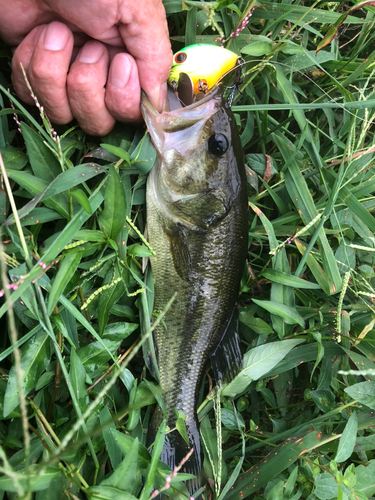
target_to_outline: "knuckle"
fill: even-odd
[[[28,72],[31,83],[39,85],[46,86],[52,85],[60,88],[65,86],[66,75],[64,70],[58,62],[52,59],[51,61],[47,61],[41,60],[32,61],[29,67]]]
[[[86,91],[93,88],[93,87],[97,81],[97,75],[95,69],[89,67],[84,69],[86,71],[73,70],[68,74],[67,81],[68,90],[81,92]]]

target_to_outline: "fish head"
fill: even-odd
[[[243,163],[242,150],[234,117],[222,94],[222,87],[218,86],[213,92],[194,104],[171,111],[157,112],[144,94],[142,98],[142,112],[152,139],[161,159],[157,173],[154,172],[155,194],[168,211],[186,223],[191,223],[200,227],[206,227],[222,218],[228,212],[243,187]]]

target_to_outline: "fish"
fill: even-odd
[[[177,92],[184,105],[190,105],[196,99],[201,97],[213,89],[226,75],[231,74],[229,87],[235,87],[242,78],[241,69],[244,62],[237,54],[225,48],[214,45],[201,43],[187,46],[180,51],[174,54],[172,65],[168,79],[168,83],[173,90]],[[232,72],[235,67],[236,71]]]
[[[142,98],[141,109],[153,143],[157,151],[157,159],[147,179],[146,198],[148,240],[155,254],[150,259],[154,283],[154,313],[159,314],[177,291],[177,296],[154,332],[160,382],[166,415],[158,406],[152,418],[147,442],[151,444],[164,417],[172,430],[176,425],[176,409],[186,416],[187,443],[177,431],[167,433],[161,459],[173,470],[193,447],[194,452],[181,470],[197,476],[186,485],[192,494],[201,486],[201,447],[196,413],[197,395],[201,386],[205,364],[228,329],[235,310],[247,252],[247,194],[245,168],[239,135],[234,117],[223,95],[223,86],[218,86],[213,92],[194,104],[171,111],[157,112],[144,94]]]

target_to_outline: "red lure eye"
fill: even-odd
[[[178,53],[177,53],[174,58],[175,62],[180,64],[186,61],[187,57],[186,53],[182,52]]]

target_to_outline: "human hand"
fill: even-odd
[[[125,121],[141,121],[140,106],[140,88],[144,89],[154,106],[160,111],[166,95],[166,84],[172,59],[165,13],[161,0],[79,0],[12,0],[0,0],[0,36],[15,50],[12,62],[12,81],[17,94],[24,102],[33,103],[25,82],[20,65],[22,63],[34,92],[53,123],[65,124],[76,118],[82,129],[93,135],[104,135],[112,129],[116,120]]]

